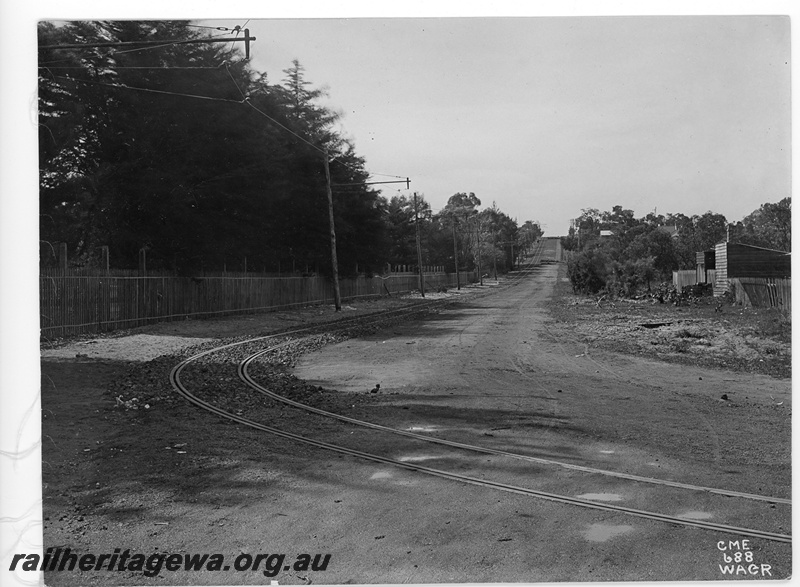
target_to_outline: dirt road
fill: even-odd
[[[283,584],[594,581],[599,580],[697,580],[786,578],[792,569],[790,545],[579,507],[467,484],[337,454],[227,423],[186,403],[169,387],[168,374],[179,358],[170,356],[135,365],[82,350],[82,358],[43,360],[45,545],[87,553],[111,553],[116,547],[140,553],[222,553],[230,560],[241,554],[331,554],[326,570],[279,569],[274,578],[258,571],[165,571],[148,578],[140,572],[47,572],[48,585],[252,584],[275,580]],[[551,465],[471,452],[365,429],[261,400],[236,379],[236,358],[220,358],[217,365],[197,365],[186,381],[204,383],[227,402],[240,401],[248,416],[285,430],[397,460],[542,491],[675,516],[785,534],[790,534],[790,506],[632,481],[561,466],[572,465],[782,498],[790,497],[790,381],[647,361],[590,347],[549,319],[546,308],[559,274],[559,265],[542,265],[513,287],[494,286],[494,293],[457,303],[426,319],[402,323],[307,354],[294,372],[327,390],[317,394],[335,412],[436,437],[548,459]],[[174,337],[208,337],[263,333],[274,314],[233,323],[171,323],[158,328]],[[116,407],[108,388],[156,401],[147,409],[129,410]],[[276,383],[255,365],[253,375],[267,386]],[[368,392],[380,382],[380,393]]]
[[[567,463],[698,485],[779,497],[790,497],[789,381],[678,366],[591,350],[550,324],[544,309],[558,275],[557,265],[543,265],[530,277],[511,288],[440,314],[436,319],[336,345],[306,356],[295,372],[303,379],[344,391],[368,391],[378,382],[381,387],[371,420],[398,428],[424,430],[440,437]],[[723,556],[716,543],[733,537],[572,507],[520,500],[520,504],[500,511],[480,525],[488,537],[493,529],[515,525],[514,538],[523,547],[512,555],[488,538],[483,546],[505,562],[480,575],[480,580],[722,579]],[[400,441],[393,456],[424,460],[429,465],[573,496],[581,496],[643,510],[737,526],[790,533],[790,506],[741,500],[550,467],[516,463],[461,454],[431,446],[409,448],[403,456]],[[789,575],[789,547],[754,539],[754,560],[771,565],[772,577]],[[474,507],[462,497],[463,487],[441,487],[450,500],[471,511]],[[435,573],[420,580],[436,580]]]

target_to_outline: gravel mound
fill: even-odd
[[[99,338],[70,343],[59,348],[43,349],[40,356],[44,359],[105,359],[140,362],[147,362],[160,356],[174,354],[186,348],[213,341],[213,338],[193,338],[163,335],[136,334],[128,336],[115,338]]]

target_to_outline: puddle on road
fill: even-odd
[[[676,517],[689,519],[696,520],[703,520],[712,518],[713,514],[707,512],[699,511],[688,511],[683,513],[677,514]]]
[[[603,454],[613,454],[616,452],[613,450],[600,450],[599,452]]]
[[[406,456],[403,456],[396,459],[401,462],[414,462],[444,458],[440,456],[428,455],[410,455]]]
[[[407,431],[422,432],[434,432],[438,429],[437,428],[432,426],[412,426],[406,429]]]
[[[587,530],[582,531],[584,538],[589,541],[596,542],[604,542],[611,539],[629,532],[634,528],[632,526],[624,525],[612,525],[597,523],[589,526]]]
[[[370,476],[370,480],[391,480],[390,482],[395,485],[404,486],[414,486],[418,485],[419,481],[414,479],[408,479],[400,478],[396,478],[392,472],[388,471],[378,471]]]
[[[623,497],[619,494],[611,493],[588,493],[576,496],[581,499],[584,499],[598,501],[605,501],[609,502],[616,501],[621,501]]]

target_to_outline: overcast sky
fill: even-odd
[[[252,19],[246,25],[257,39],[251,46],[253,68],[267,73],[272,83],[280,82],[293,59],[299,59],[314,87],[328,87],[327,106],[342,112],[341,129],[352,139],[371,172],[411,177],[411,191],[423,192],[436,210],[456,191],[475,192],[485,206],[493,202],[519,221],[539,220],[548,235],[563,235],[583,207],[607,210],[618,204],[642,216],[651,211],[696,214],[710,210],[724,214],[731,221],[738,220],[766,202],[775,202],[791,194],[790,18],[781,16],[635,17]],[[213,26],[245,25],[244,19],[202,21]]]

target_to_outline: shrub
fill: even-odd
[[[656,274],[653,257],[644,258],[612,263],[611,280],[607,287],[609,289],[615,289],[622,295],[633,297],[642,286],[646,286],[649,292],[651,288],[650,285]]]
[[[609,259],[603,251],[597,248],[585,250],[570,256],[568,263],[568,273],[574,292],[593,294],[603,290],[606,286],[610,265]]]

